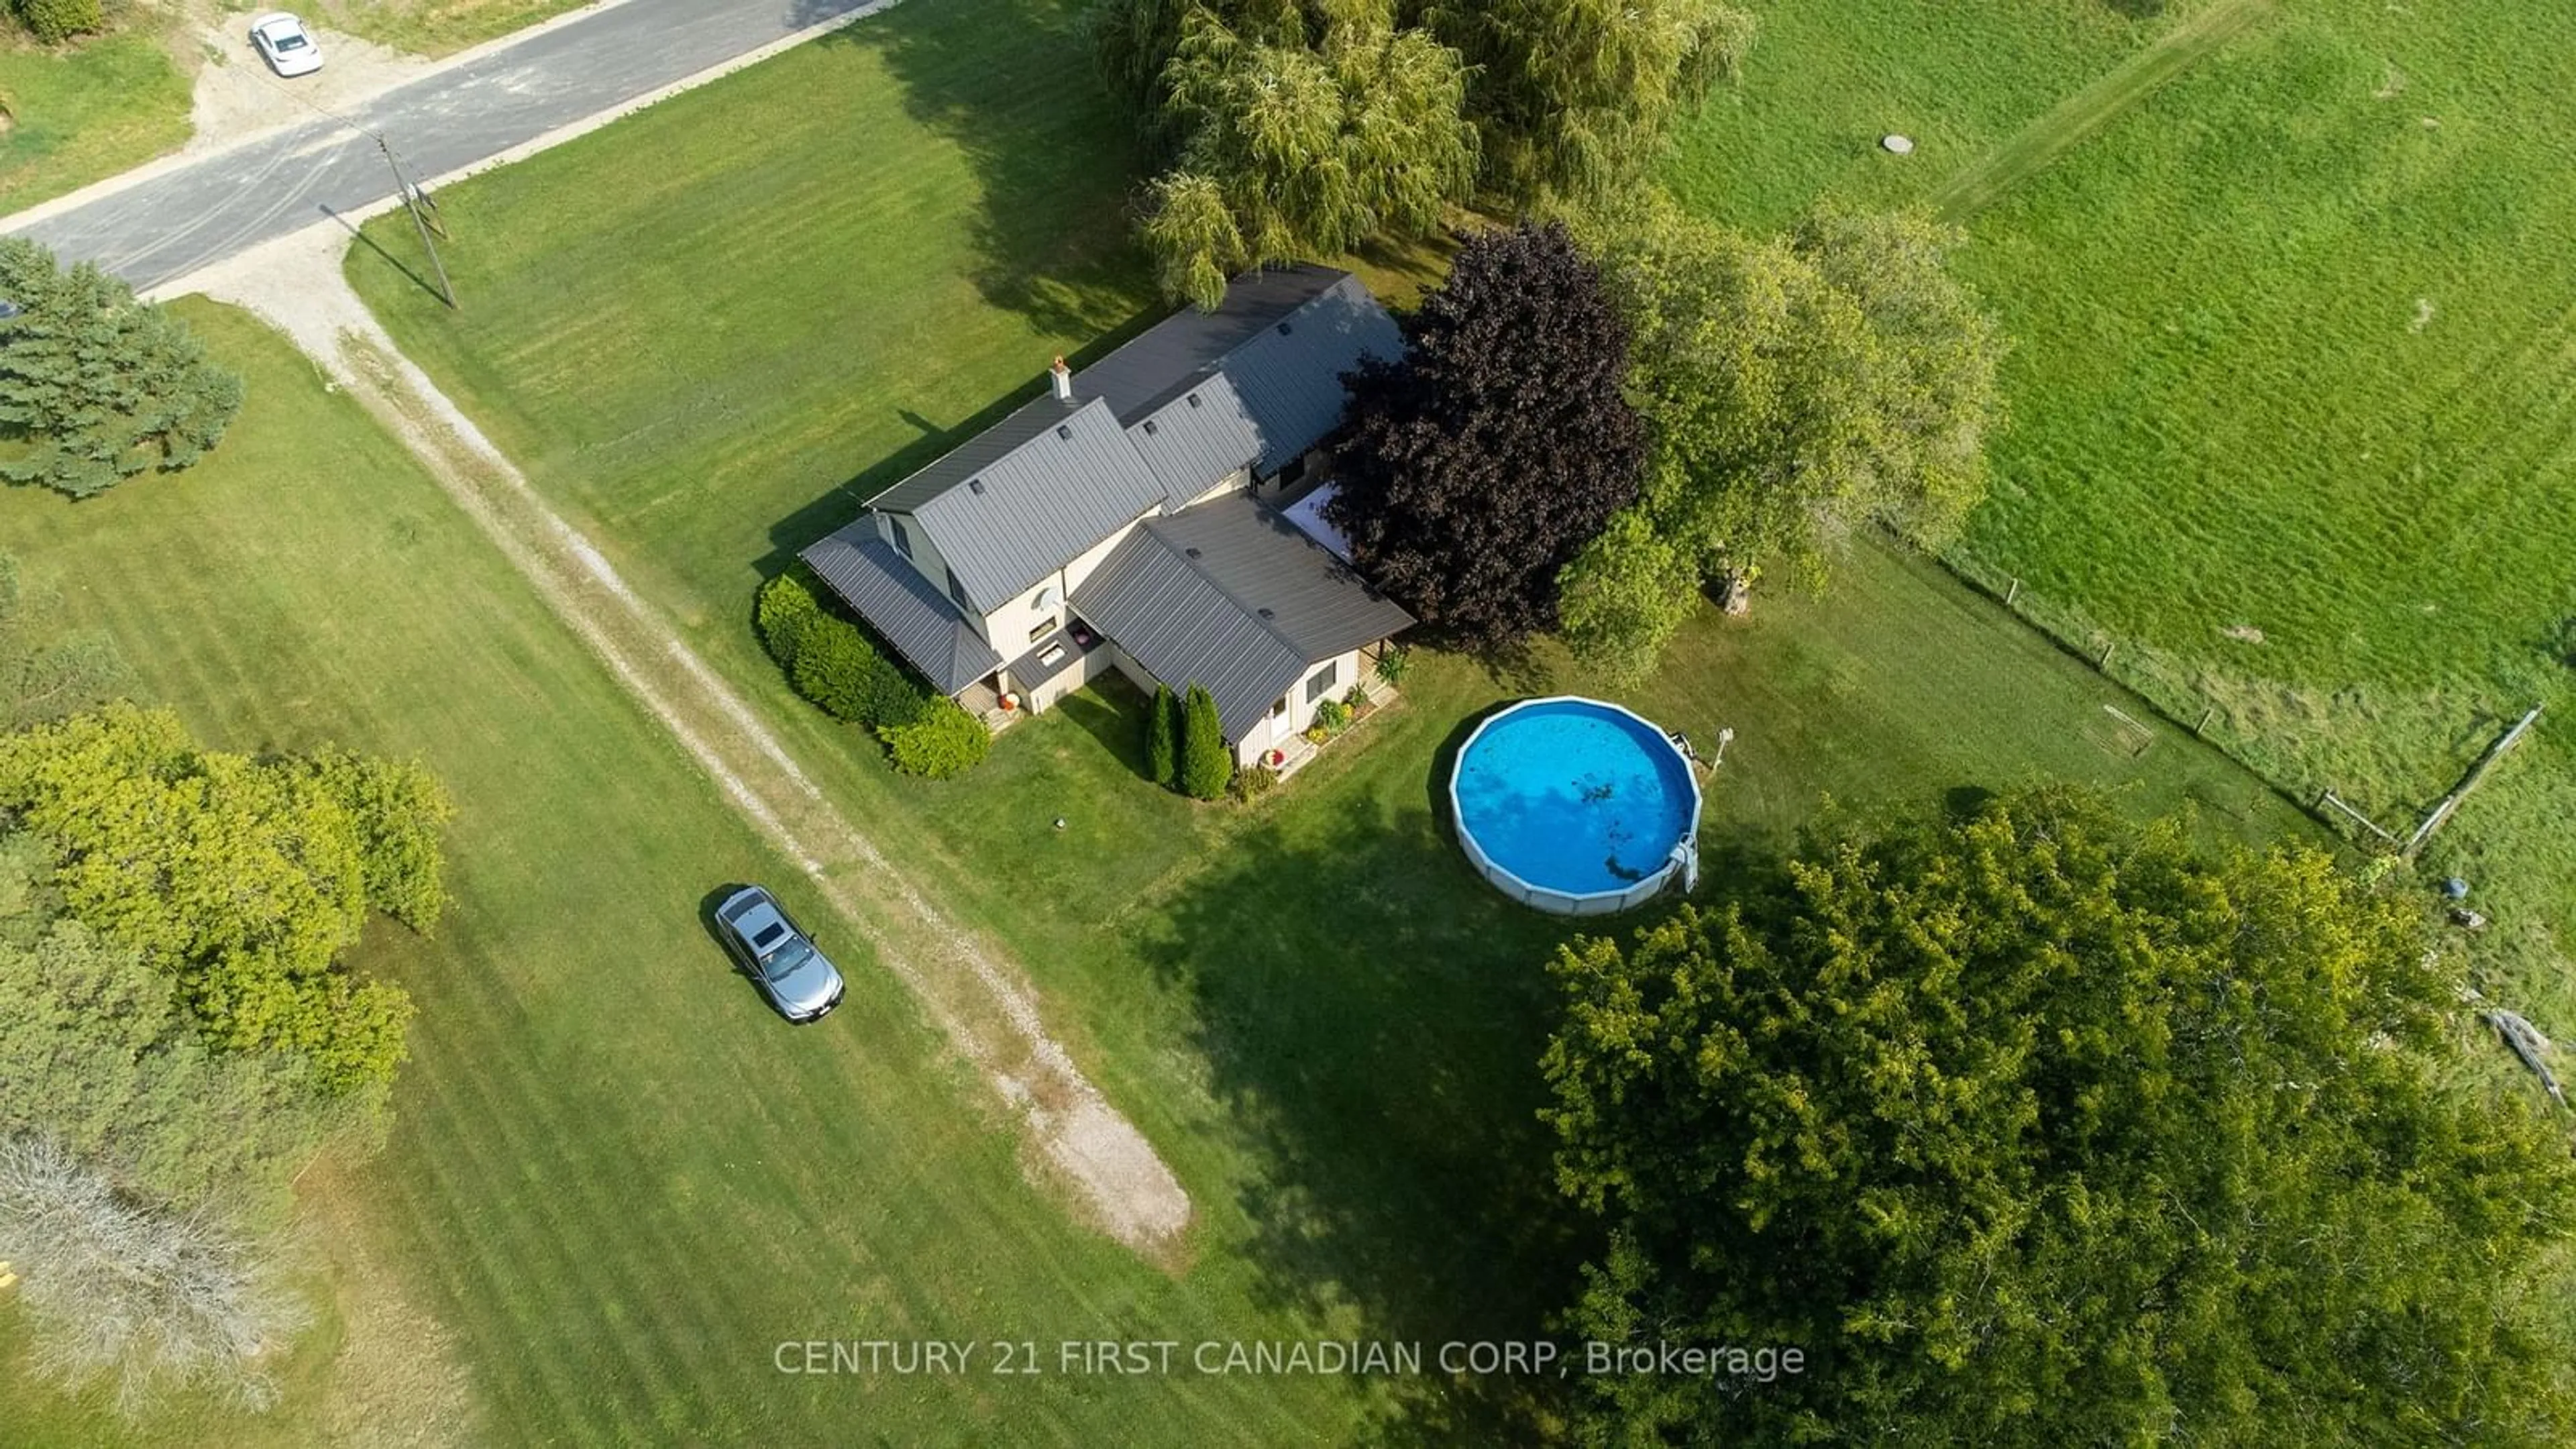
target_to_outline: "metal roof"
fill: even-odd
[[[1159,480],[1170,507],[1178,509],[1238,469],[1251,465],[1264,453],[1263,441],[1233,384],[1220,372],[1185,390],[1127,428],[1127,436]]]
[[[1108,405],[1098,398],[1060,402],[1050,394],[1024,406],[994,428],[873,501],[879,510],[907,512],[919,521],[977,609],[990,611],[1162,502],[1165,490],[1128,440]],[[955,480],[924,494],[914,485],[941,477]]]
[[[1369,354],[1392,360],[1402,353],[1402,335],[1391,317],[1357,278],[1339,269],[1303,264],[1236,278],[1217,312],[1179,311],[1075,375],[1075,386],[1087,396],[1104,397],[1132,430],[1146,417],[1166,417],[1175,401],[1221,376],[1240,403],[1240,424],[1260,441],[1248,455],[1267,473],[1319,442],[1338,423],[1347,400],[1340,378]],[[1191,496],[1214,482],[1219,472],[1181,496]]]
[[[1274,512],[1241,495],[1228,495],[1147,523],[1133,533],[1073,592],[1072,606],[1158,678],[1178,689],[1196,681],[1212,694],[1229,739],[1240,739],[1313,664],[1399,632],[1413,622],[1410,615],[1370,589],[1332,555]]]
[[[877,534],[872,520],[864,517],[807,548],[800,557],[838,594],[872,626],[880,636],[940,690],[952,695],[999,667],[1001,657],[965,619],[957,607]]]
[[[1272,472],[1322,439],[1339,421],[1347,400],[1340,378],[1366,355],[1396,358],[1403,343],[1393,320],[1358,279],[1336,268],[1300,264],[1237,277],[1216,312],[1178,311],[1073,376],[1071,400],[1042,395],[943,457],[869,499],[869,507],[916,517],[977,607],[991,609],[1160,503],[1176,509],[1248,463]]]

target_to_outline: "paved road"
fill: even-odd
[[[386,136],[416,181],[486,159],[565,124],[608,110],[824,20],[867,7],[867,0],[631,0],[391,91],[344,112],[348,119]],[[313,121],[165,173],[68,211],[11,230],[45,243],[66,261],[89,259],[145,290],[322,219],[394,195],[394,183],[376,141],[339,121],[317,116]]]

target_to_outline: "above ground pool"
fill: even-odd
[[[1461,748],[1449,788],[1461,844],[1480,871],[1502,891],[1533,907],[1562,914],[1593,914],[1627,909],[1659,891],[1676,872],[1695,874],[1695,838],[1701,796],[1691,762],[1661,729],[1622,707],[1582,698],[1556,697],[1517,702],[1482,722]]]

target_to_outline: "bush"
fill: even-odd
[[[820,605],[801,568],[774,577],[761,586],[755,601],[755,626],[767,650],[783,669],[792,670],[806,631],[825,617]]]
[[[1353,720],[1354,712],[1351,705],[1336,699],[1326,699],[1318,704],[1314,712],[1313,724],[1324,731],[1327,739],[1347,729]]]
[[[890,655],[879,653],[866,673],[862,690],[860,723],[880,730],[901,727],[917,722],[929,706],[933,697],[902,664]]]
[[[1228,791],[1236,801],[1247,804],[1269,793],[1279,782],[1279,774],[1265,763],[1237,769]]]
[[[1411,651],[1408,646],[1397,644],[1386,647],[1376,662],[1375,671],[1378,677],[1389,686],[1400,687],[1411,665]]]
[[[984,724],[950,699],[943,697],[931,700],[917,719],[904,725],[881,727],[879,733],[889,749],[894,767],[901,772],[932,779],[956,779],[984,759],[990,748],[991,734]]]
[[[854,624],[819,614],[803,631],[794,648],[794,662],[790,667],[790,679],[797,692],[838,719],[867,724],[871,677],[880,657]]]
[[[105,28],[105,18],[102,0],[13,0],[14,7],[22,22],[35,38],[47,44],[58,44],[77,35],[94,33]]]
[[[1169,787],[1177,782],[1180,724],[1178,699],[1167,686],[1158,684],[1150,706],[1146,724],[1146,756],[1148,777],[1158,785]]]
[[[280,1288],[276,1269],[263,1252],[202,1213],[155,1212],[126,1201],[103,1174],[47,1139],[0,1140],[0,1247],[26,1274],[22,1294],[35,1343],[31,1363],[39,1375],[74,1390],[110,1377],[118,1411],[136,1416],[168,1391],[203,1387],[254,1411],[272,1406],[279,1390],[263,1368],[310,1319],[304,1305]]]
[[[1212,698],[1203,687],[1194,682],[1186,687],[1183,710],[1182,754],[1179,782],[1183,792],[1198,800],[1211,801],[1224,795],[1234,769],[1223,737],[1221,720]]]

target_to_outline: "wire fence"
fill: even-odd
[[[2320,764],[2314,737],[2330,722],[2322,719],[2299,720],[2294,706],[2250,697],[2244,685],[2209,666],[2124,638],[2079,607],[2045,595],[2007,568],[1957,543],[1936,557],[1955,577],[1998,604],[2113,684],[2138,698],[2174,728],[2217,749],[2335,834],[2368,851],[2411,856],[2445,823],[2488,768],[2528,731],[2541,712],[2537,705],[2483,751],[2465,778],[2420,817],[2402,789],[2361,790],[2367,802],[2373,795],[2380,818],[2350,797],[2358,782],[2333,778]],[[2422,768],[2419,760],[2406,764],[2390,760],[2379,773],[2412,776]]]

